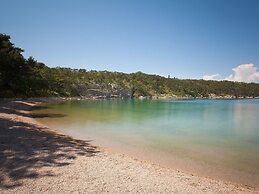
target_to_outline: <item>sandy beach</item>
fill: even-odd
[[[80,140],[65,135],[54,129],[51,129],[37,122],[35,118],[52,116],[44,114],[31,114],[30,110],[41,108],[38,105],[43,102],[52,101],[56,99],[33,99],[29,100],[7,100],[0,102],[0,193],[212,193],[259,193],[258,189],[244,185],[240,185],[219,180],[214,180],[207,178],[185,173],[174,169],[165,168],[143,161],[138,160],[121,154],[111,152],[92,144],[90,141]]]

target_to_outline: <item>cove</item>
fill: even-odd
[[[36,119],[40,122],[50,127],[77,138],[91,140],[96,144],[113,151],[125,154],[139,159],[148,161],[162,166],[181,170],[200,175],[249,185],[255,187],[259,186],[259,99],[245,99],[243,100],[97,100],[67,101],[59,103],[47,104],[33,111],[32,114],[36,114],[46,115]]]

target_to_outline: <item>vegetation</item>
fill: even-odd
[[[186,80],[171,78],[167,78],[156,75],[150,75],[140,72],[128,74],[124,73],[103,71],[88,71],[84,69],[57,68],[48,68],[45,64],[38,62],[32,57],[25,59],[22,54],[23,50],[14,46],[10,41],[10,36],[4,34],[0,34],[0,97],[31,97],[54,96],[75,96],[104,95],[131,96],[135,97],[144,96],[157,96],[166,95],[186,97],[207,97],[212,94],[219,96],[224,96],[228,95],[238,97],[255,97],[259,96],[259,84],[253,83],[244,83],[225,81]]]

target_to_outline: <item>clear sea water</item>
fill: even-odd
[[[81,139],[91,140],[96,144],[111,150],[129,155],[136,158],[158,164],[162,166],[177,169],[191,173],[218,179],[222,179],[257,187],[259,186],[259,99],[246,99],[244,100],[100,100],[70,101],[47,105],[42,109],[34,111],[40,118],[38,120],[49,126],[60,130],[65,133]]]

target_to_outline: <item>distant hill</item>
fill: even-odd
[[[106,97],[137,97],[168,98],[209,98],[251,98],[259,96],[259,84],[253,83],[245,83],[226,81],[212,81],[170,78],[166,78],[161,76],[146,74],[139,72],[128,74],[119,72],[97,71],[88,71],[84,69],[57,68],[48,68],[45,64],[38,62],[32,57],[25,59],[22,54],[23,50],[14,46],[10,41],[10,36],[4,34],[0,34],[0,97],[35,97],[58,96],[65,96],[70,97],[74,96],[89,97],[93,96]]]

